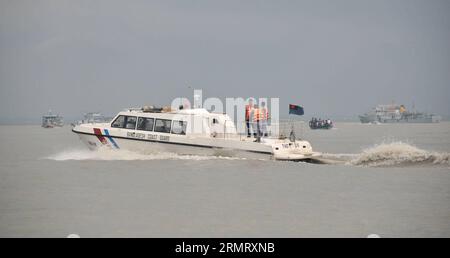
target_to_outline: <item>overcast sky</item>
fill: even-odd
[[[113,114],[127,107],[149,104],[169,104],[172,99],[179,96],[193,96],[188,86],[204,89],[204,96],[230,97],[247,96],[280,97],[283,113],[288,103],[302,104],[309,115],[337,117],[355,117],[379,103],[389,103],[394,100],[410,107],[414,101],[417,109],[448,116],[450,112],[450,0],[420,0],[238,1],[68,1],[64,0],[40,1],[0,0],[0,122],[39,121],[41,115],[51,109],[71,119],[81,116],[83,112],[96,111]]]

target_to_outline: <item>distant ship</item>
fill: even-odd
[[[361,122],[364,123],[437,123],[441,121],[441,117],[436,115],[413,111],[413,112],[408,111],[404,105],[390,104],[386,105],[380,105],[376,106],[373,110],[369,112],[359,116]]]
[[[54,115],[50,110],[47,115],[42,116],[42,127],[47,128],[61,127],[64,126],[63,117],[59,115]]]

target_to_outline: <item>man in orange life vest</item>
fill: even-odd
[[[253,109],[253,99],[249,99],[248,103],[249,104],[245,106],[245,115],[246,125],[247,133],[247,137],[251,137],[250,126],[250,120]]]
[[[267,129],[267,121],[269,118],[268,111],[266,107],[266,103],[262,101],[260,109],[258,106],[259,105],[255,105],[252,113],[253,121],[253,130],[254,134],[257,139],[258,140],[255,140],[259,142],[261,137],[266,137],[268,136]]]
[[[259,135],[263,137],[267,137],[268,136],[267,129],[267,122],[269,118],[268,110],[265,102],[262,102],[261,104],[261,108],[259,108],[258,113],[258,121],[257,121],[259,124]]]
[[[250,117],[252,118],[252,124],[253,134],[256,139],[257,137],[257,141],[260,137],[260,122],[259,124],[260,118],[259,107],[256,103],[252,108]]]

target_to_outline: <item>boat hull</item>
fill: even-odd
[[[313,130],[320,130],[320,129],[324,130],[328,130],[333,128],[333,125],[326,125],[322,126],[310,126],[310,129]]]
[[[290,140],[262,139],[260,143],[248,137],[235,139],[198,137],[193,137],[158,134],[154,132],[142,133],[131,130],[116,129],[108,127],[103,127],[104,125],[89,124],[76,126],[71,130],[78,135],[82,142],[92,150],[103,148],[122,149],[145,154],[170,153],[174,153],[182,155],[218,156],[227,157],[236,157],[246,159],[267,159],[301,161],[307,161],[318,157],[318,153],[313,152],[310,144],[306,141],[297,141],[291,142]]]
[[[388,118],[374,118],[366,116],[359,116],[361,123],[385,123],[389,124],[406,123],[438,123],[440,122],[440,118],[432,116],[416,118],[411,119],[403,118],[396,119]]]
[[[182,155],[216,156],[227,157],[235,157],[253,159],[272,159],[272,153],[268,151],[245,150],[223,147],[217,147],[205,145],[169,142],[153,141],[139,139],[110,136],[110,138],[103,136],[104,140],[100,140],[98,135],[72,131],[77,134],[82,142],[92,150],[97,150],[101,148],[121,149],[146,154],[169,153],[174,153]]]

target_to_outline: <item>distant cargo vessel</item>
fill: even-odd
[[[373,110],[363,115],[359,116],[361,122],[364,123],[437,123],[441,121],[441,117],[436,115],[419,112],[409,112],[404,105],[390,104],[388,105],[380,105],[376,106]]]
[[[50,110],[47,115],[42,116],[42,127],[47,128],[61,127],[64,126],[63,117],[59,115],[54,115]]]

